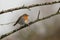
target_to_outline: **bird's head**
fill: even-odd
[[[24,20],[28,20],[28,16],[30,15],[27,14],[23,14],[23,16]]]
[[[24,14],[23,17],[25,21],[25,23],[28,23],[28,17],[29,15],[28,14]]]

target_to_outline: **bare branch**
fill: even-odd
[[[25,6],[13,8],[2,11],[0,11],[0,15],[1,14],[14,11],[22,9],[28,9],[34,7],[47,5],[52,5],[53,4],[60,3],[60,1],[56,1],[52,2],[48,2],[40,4],[36,4],[28,6]]]
[[[59,9],[56,13],[49,16],[45,17],[41,19],[39,19],[29,23],[29,25],[25,25],[20,27],[21,28],[16,29],[9,33],[5,34],[1,36],[0,35],[0,40],[16,32],[24,28],[28,27],[28,26],[40,21],[50,18],[56,15],[60,14],[60,12],[58,12],[60,9],[59,7]]]

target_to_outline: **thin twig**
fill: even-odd
[[[56,15],[60,14],[60,11],[59,13],[60,7],[59,9],[55,14],[53,14],[49,16],[45,17],[41,19],[39,19],[29,23],[29,25],[25,25],[20,27],[21,28],[16,29],[9,33],[5,34],[0,37],[0,40],[16,32],[24,28],[28,27],[28,26],[40,21],[50,18]]]
[[[39,19],[40,11],[40,9],[38,13],[37,19]]]
[[[26,6],[19,7],[7,9],[7,10],[0,11],[0,15],[1,14],[14,11],[22,9],[28,9],[34,7],[47,5],[52,5],[53,4],[60,3],[60,1],[56,1],[52,2],[48,2],[40,4],[37,4]]]

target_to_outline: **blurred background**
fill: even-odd
[[[60,15],[56,15],[56,16],[50,18],[42,21],[40,21],[31,25],[30,26],[19,31],[13,34],[8,36],[1,40],[60,40],[59,36],[60,38],[60,29],[59,31],[60,27],[60,17],[59,19]],[[29,8],[32,10],[25,9],[17,10],[18,11],[9,12],[5,14],[1,14],[0,17],[0,36],[7,33],[11,32],[11,31],[20,27],[20,25],[18,24],[15,26],[13,26],[13,25],[21,15],[26,13],[27,14],[29,15],[29,22],[31,22],[35,20],[36,20],[39,10],[40,10],[40,17],[39,15],[40,19],[49,15],[56,13],[60,6],[60,3],[57,4],[50,5],[35,7],[33,8]],[[26,6],[28,6],[34,4],[38,4],[47,2],[60,1],[58,0],[0,0],[0,11],[5,10],[12,8],[13,8],[25,5]]]

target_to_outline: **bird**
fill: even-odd
[[[20,16],[13,26],[15,26],[18,22],[21,26],[22,25],[28,24],[28,16],[30,15],[26,14],[24,14]]]

